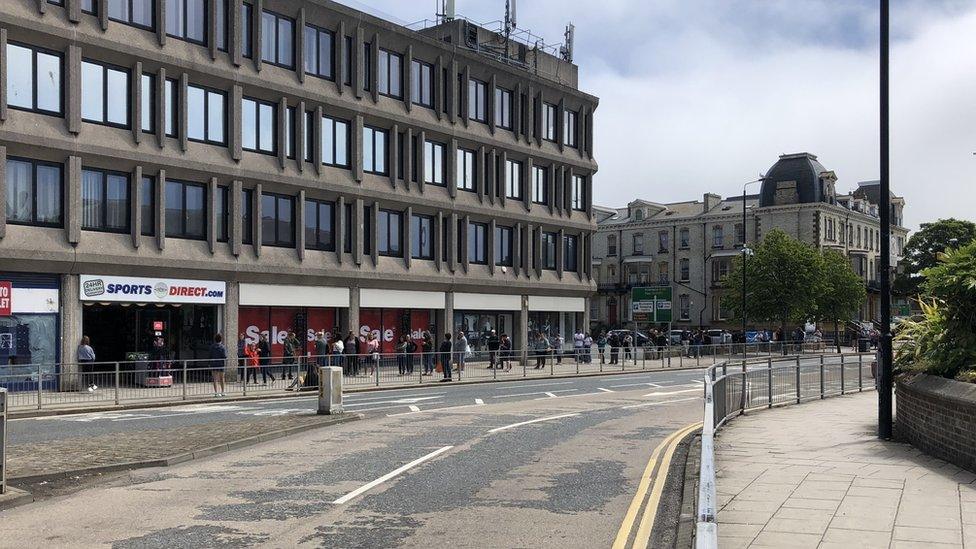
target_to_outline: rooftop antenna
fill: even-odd
[[[516,0],[506,0],[505,17],[505,29],[506,33],[509,33],[517,27],[517,5]]]
[[[436,14],[439,20],[443,22],[453,21],[456,17],[456,13],[455,0],[440,0],[441,7],[440,12]]]
[[[564,35],[565,39],[564,44],[560,49],[560,56],[566,61],[571,62],[573,61],[575,28],[573,23],[569,23],[566,27]]]

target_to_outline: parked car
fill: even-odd
[[[608,338],[611,334],[615,334],[622,342],[625,335],[629,334],[633,337],[635,346],[642,347],[648,345],[650,340],[649,336],[639,331],[624,329],[618,329],[614,330],[607,331]]]
[[[670,345],[681,345],[682,341],[682,336],[684,332],[683,330],[671,330],[669,335]]]

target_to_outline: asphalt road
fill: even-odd
[[[636,507],[645,493],[651,502],[657,482],[646,482],[665,473],[648,460],[673,432],[701,420],[701,372],[685,371],[532,381],[517,383],[444,386],[348,395],[346,408],[366,413],[366,419],[279,440],[165,469],[135,471],[114,486],[100,486],[4,512],[0,521],[0,547],[99,546],[152,548],[160,547],[609,547],[630,519],[625,538],[649,520],[647,508]],[[81,436],[172,422],[211,421],[241,413],[283,413],[312,406],[310,398],[196,406],[13,421],[10,436],[16,441],[45,436]]]
[[[704,370],[684,370],[559,379],[532,379],[524,381],[470,384],[437,384],[403,389],[350,393],[344,395],[344,410],[375,416],[401,413],[419,415],[449,407],[526,401],[584,395],[601,392],[642,389],[664,393],[684,391],[683,395],[694,394],[693,387],[700,387]],[[30,443],[148,429],[154,429],[254,417],[299,413],[316,409],[315,395],[286,398],[211,403],[121,411],[110,411],[9,420],[7,437],[9,444]]]

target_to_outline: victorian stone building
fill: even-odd
[[[587,300],[595,289],[589,258],[592,234],[593,116],[599,100],[577,88],[578,68],[569,59],[460,19],[445,18],[425,28],[410,29],[327,0],[0,0],[0,281],[12,285],[13,308],[0,322],[6,344],[0,351],[0,373],[16,373],[17,364],[71,362],[82,334],[89,335],[100,360],[122,360],[131,352],[146,352],[158,335],[177,359],[201,358],[214,334],[269,334],[276,357],[286,330],[304,337],[320,331],[378,335],[387,351],[399,336],[464,329],[476,346],[487,329],[511,333],[518,348],[533,325],[558,326],[567,331],[584,322]]]
[[[621,208],[594,207],[598,228],[593,247],[593,273],[598,282],[598,295],[592,300],[591,319],[597,325],[614,327],[632,325],[630,294],[633,287],[664,285],[672,287],[674,328],[741,328],[728,322],[722,307],[723,279],[745,246],[752,246],[771,230],[779,228],[795,238],[821,248],[834,248],[844,253],[865,283],[869,297],[857,320],[872,320],[880,314],[878,297],[880,260],[879,185],[877,181],[860,182],[852,193],[838,194],[836,173],[826,169],[812,153],[782,155],[767,172],[757,193],[745,196],[745,223],[743,223],[743,195],[724,198],[715,194],[705,194],[701,200],[664,204],[638,199]],[[908,232],[903,226],[904,199],[892,196],[893,254],[900,255]]]

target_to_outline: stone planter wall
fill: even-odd
[[[896,384],[896,436],[928,454],[942,459],[976,473],[976,385],[922,374]]]

